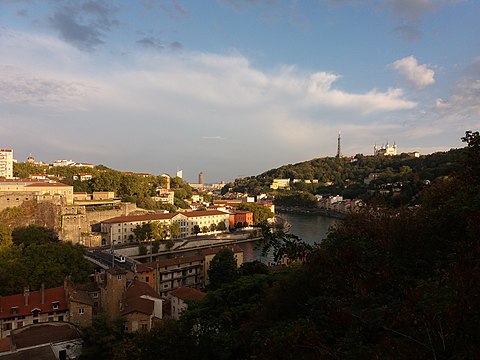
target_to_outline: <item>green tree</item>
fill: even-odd
[[[82,339],[84,339],[81,358],[86,360],[111,359],[116,349],[121,345],[125,338],[124,335],[124,319],[119,318],[112,320],[104,315],[98,315],[93,317],[92,325],[86,328],[82,329]]]
[[[133,231],[138,242],[139,241],[145,241],[152,238],[152,223],[145,223],[141,225],[137,225]]]
[[[251,276],[257,274],[268,274],[269,270],[267,265],[257,260],[250,262],[246,262],[241,265],[239,269],[239,274],[242,276]]]
[[[217,289],[224,284],[233,282],[238,276],[237,265],[235,257],[233,252],[229,249],[222,249],[215,255],[210,264],[208,271],[208,275],[211,289]]]
[[[0,225],[0,247],[4,246],[9,247],[13,245],[12,230],[7,225],[1,224]]]
[[[197,235],[201,232],[201,230],[200,226],[196,224],[195,226],[194,224],[193,231],[196,236]]]
[[[165,224],[157,221],[150,223],[151,233],[152,238],[153,238],[157,240],[166,240],[170,235],[170,228],[169,224]]]
[[[242,210],[252,211],[253,213],[253,219],[255,224],[260,224],[265,222],[269,219],[273,217],[274,215],[269,208],[264,206],[252,203],[241,203],[237,208],[237,209]]]
[[[226,222],[221,221],[217,224],[216,229],[220,231],[225,231],[227,229],[225,223]]]
[[[141,242],[138,246],[139,255],[142,256],[142,255],[146,255],[148,252],[148,250],[146,246],[142,243]]]
[[[210,231],[214,232],[215,230],[216,232],[217,228],[216,224],[212,223],[210,226]]]
[[[55,231],[38,225],[27,225],[29,226],[19,227],[15,228],[12,232],[12,236],[13,242],[17,245],[23,244],[27,246],[34,244],[41,244],[51,242],[58,241],[58,237]]]
[[[181,236],[181,230],[180,225],[176,222],[175,222],[170,225],[169,229],[171,237],[172,238],[177,238]]]

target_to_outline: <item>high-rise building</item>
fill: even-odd
[[[3,177],[7,179],[12,179],[13,177],[13,150],[9,149],[0,149],[0,177]]]
[[[183,177],[183,170],[181,170],[177,169],[176,173],[176,177],[178,177],[182,179]]]
[[[202,172],[200,172],[198,176],[198,182],[200,185],[204,185],[204,173]]]

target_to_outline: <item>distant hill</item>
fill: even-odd
[[[256,176],[238,179],[233,183],[227,185],[230,190],[244,192],[255,195],[268,190],[274,178],[287,178],[291,180],[297,179],[297,182],[291,185],[291,190],[306,191],[313,194],[336,193],[349,197],[360,196],[370,189],[376,189],[399,182],[403,185],[410,185],[414,187],[410,195],[416,192],[420,186],[428,181],[432,181],[441,176],[447,176],[462,169],[461,159],[464,149],[453,149],[446,152],[439,152],[418,157],[413,157],[407,154],[402,154],[395,156],[366,156],[359,154],[354,157],[346,157],[338,158],[332,157],[318,158],[294,164],[290,164],[266,171]],[[371,173],[373,181],[366,184],[365,180]]]

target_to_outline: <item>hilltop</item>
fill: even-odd
[[[338,194],[348,198],[370,198],[381,189],[391,190],[395,187],[402,188],[403,193],[398,202],[402,204],[409,202],[423,187],[439,177],[448,176],[461,170],[462,166],[460,162],[465,149],[453,149],[446,152],[440,152],[418,157],[413,157],[408,154],[402,154],[395,156],[366,156],[359,154],[353,157],[330,157],[318,158],[294,164],[284,165],[278,168],[271,169],[256,176],[237,179],[232,183],[227,184],[224,191],[234,191],[258,195],[259,193],[271,191],[270,186],[274,179],[290,179],[289,190],[314,194]],[[281,193],[285,191],[277,191]]]

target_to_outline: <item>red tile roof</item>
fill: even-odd
[[[65,341],[73,340],[81,338],[79,330],[74,325],[62,322],[58,322],[56,323],[43,323],[30,325],[13,331],[13,338],[17,349],[46,344]]]
[[[69,185],[61,183],[40,182],[36,182],[31,184],[25,185],[28,187],[71,187],[71,185]]]
[[[197,255],[193,255],[191,256],[179,257],[171,259],[163,259],[143,264],[138,264],[136,267],[137,272],[145,272],[154,270],[158,266],[159,268],[171,266],[184,264],[197,261],[202,261],[204,257]]]
[[[197,217],[204,216],[223,215],[228,215],[228,213],[222,211],[216,210],[206,210],[202,211],[193,211],[183,212],[182,214],[188,217]]]
[[[168,213],[166,214],[150,214],[138,215],[122,216],[109,219],[103,221],[103,223],[116,223],[133,222],[144,221],[163,220],[172,219],[178,213]]]
[[[163,298],[156,292],[146,283],[138,280],[133,280],[127,287],[124,296],[124,307],[121,313],[123,315],[133,312],[138,312],[151,315],[154,310],[154,301],[148,299],[142,298],[143,295],[163,300]]]
[[[67,298],[63,287],[56,287],[58,288],[45,289],[44,302],[42,304],[40,291],[35,291],[29,292],[28,299],[28,305],[25,305],[25,298],[23,294],[19,294],[1,297],[0,298],[0,319],[3,319],[16,316],[26,316],[31,315],[34,309],[39,309],[41,313],[53,311],[52,304],[54,302],[58,302],[58,308],[54,311],[64,311],[68,310]],[[17,308],[16,313],[12,315],[11,308]]]
[[[205,257],[205,255],[209,255],[216,254],[222,250],[227,249],[228,249],[235,253],[243,253],[243,250],[237,246],[235,245],[231,246],[228,246],[216,247],[208,249],[202,250],[202,253]]]
[[[199,301],[203,299],[206,295],[206,294],[196,289],[188,287],[181,287],[174,290],[169,295],[174,296],[182,300],[194,300]]]

